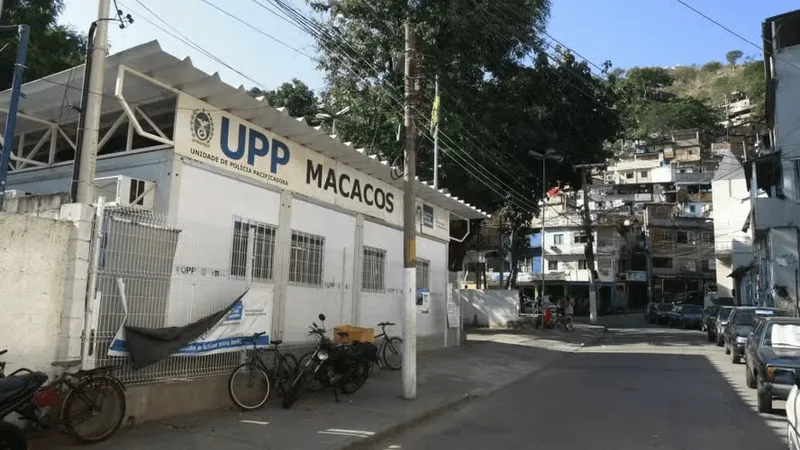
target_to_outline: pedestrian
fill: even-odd
[[[567,300],[566,311],[567,316],[573,316],[574,312],[574,308],[575,302],[573,298],[568,296]]]

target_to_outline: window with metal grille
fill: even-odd
[[[363,251],[362,276],[362,290],[372,292],[383,292],[385,288],[386,250],[364,246]]]
[[[559,262],[556,260],[547,260],[548,270],[552,270],[554,271],[559,269]]]
[[[421,258],[416,258],[416,280],[418,289],[426,289],[430,290],[430,260],[425,259]]]
[[[323,272],[324,251],[325,237],[296,231],[292,231],[292,238],[290,260],[290,265],[289,282],[292,283],[313,286],[322,286]]]
[[[253,254],[252,277],[253,281],[271,281],[273,277],[273,268],[276,227],[260,223],[237,219],[234,223],[234,229],[231,256],[231,276],[245,278],[247,269],[247,248],[249,232],[249,228],[253,228]]]

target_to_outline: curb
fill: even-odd
[[[340,450],[364,450],[372,448],[392,435],[396,435],[413,428],[422,423],[435,418],[464,406],[474,400],[488,396],[499,390],[519,382],[528,376],[548,370],[550,367],[540,367],[508,383],[488,389],[481,389],[468,392],[462,397],[445,403],[412,417],[407,420],[397,423],[368,437],[344,445]],[[593,327],[599,331],[588,345],[594,345],[602,339],[604,333],[608,331],[608,327],[602,326]],[[577,353],[580,348],[566,353],[558,360],[567,358],[571,354]]]
[[[480,394],[468,393],[462,397],[429,410],[396,424],[369,437],[348,444],[340,448],[343,450],[355,450],[368,449],[390,436],[398,434],[415,427],[421,423],[440,416],[447,412],[452,411],[462,406],[475,399],[482,397]]]

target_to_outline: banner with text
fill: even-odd
[[[262,288],[258,289],[250,289],[230,310],[222,319],[200,336],[178,350],[175,356],[197,356],[237,351],[244,349],[251,348],[252,342],[242,343],[242,338],[264,332],[265,334],[256,340],[257,347],[263,348],[269,346],[272,320],[273,302],[273,293],[271,288]],[[128,344],[125,337],[124,320],[108,350],[108,356],[129,356]],[[127,317],[127,305],[122,295],[123,307]]]
[[[175,151],[179,155],[199,161],[235,174],[241,175],[337,205],[347,209],[385,220],[399,226],[402,220],[402,194],[399,189],[313,151],[303,146],[185,94],[179,94],[174,135]]]

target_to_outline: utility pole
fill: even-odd
[[[77,149],[74,163],[72,193],[74,202],[88,204],[93,201],[93,181],[95,176],[103,93],[106,62],[108,51],[108,26],[110,11],[110,0],[99,0],[97,19],[90,27],[90,38],[88,43],[90,47],[85,65],[81,109],[81,116],[79,120],[79,139],[76,143]]]
[[[594,243],[592,228],[590,211],[589,188],[590,183],[589,170],[595,168],[603,168],[607,165],[603,163],[596,163],[594,164],[583,164],[575,165],[574,168],[583,171],[582,173],[584,182],[583,187],[583,198],[584,202],[583,219],[584,233],[586,234],[585,253],[587,263],[587,267],[590,271],[589,286],[590,322],[593,324],[597,322],[597,306],[596,288],[595,283],[598,277],[597,271],[595,266]]]
[[[404,346],[402,366],[403,395],[405,399],[415,399],[417,383],[416,356],[416,298],[417,294],[416,271],[416,153],[416,131],[415,127],[416,101],[416,44],[413,26],[409,18],[405,25],[405,74],[404,107],[405,140],[404,145],[404,191],[403,195],[404,231],[404,315],[403,338]]]
[[[10,99],[7,115],[7,119],[3,136],[2,154],[0,156],[0,211],[2,211],[7,183],[7,176],[11,153],[14,143],[15,128],[23,75],[25,66],[29,39],[29,25],[13,25],[0,27],[0,34],[16,31],[19,38]],[[2,3],[0,3],[0,12],[2,9]]]
[[[433,157],[434,155],[433,168],[433,188],[438,190],[438,171],[439,161],[438,163],[439,155],[439,141],[438,137],[439,131],[439,122],[440,116],[439,105],[440,101],[439,92],[439,79],[438,74],[435,77],[435,86],[434,109],[436,116],[435,118],[431,118],[435,120],[434,137],[434,150]]]

